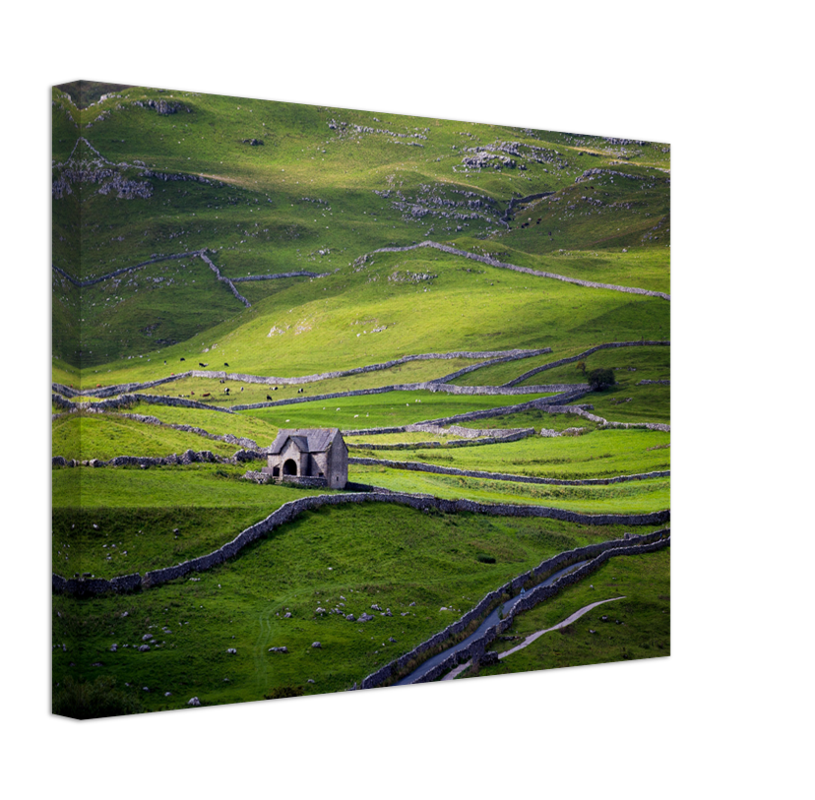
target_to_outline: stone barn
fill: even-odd
[[[261,471],[275,478],[284,479],[289,476],[295,480],[299,478],[307,478],[310,484],[322,480],[327,487],[335,489],[343,489],[347,483],[348,469],[348,451],[339,428],[327,429],[281,429],[268,452],[268,465]]]

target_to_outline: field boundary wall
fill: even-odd
[[[439,474],[507,481],[523,483],[567,486],[588,485],[606,485],[626,482],[647,480],[659,478],[670,477],[670,471],[658,471],[605,478],[569,480],[520,475],[516,474],[468,470],[422,463],[357,457],[348,457],[349,464],[372,466],[382,466],[390,468]]]
[[[306,511],[311,511],[327,506],[369,502],[395,503],[423,511],[439,511],[443,513],[465,512],[501,516],[549,518],[590,525],[645,525],[662,524],[670,518],[670,510],[641,514],[606,514],[592,515],[541,506],[480,503],[468,500],[447,500],[426,495],[416,495],[405,493],[355,492],[308,496],[286,503],[264,519],[242,531],[231,541],[210,553],[167,568],[149,571],[142,577],[138,575],[122,576],[110,580],[100,579],[84,580],[52,574],[52,592],[88,596],[119,591],[151,588],[194,572],[207,570],[234,557],[244,548]]]
[[[522,588],[528,581],[541,580],[563,568],[590,559],[587,563],[573,572],[563,576],[550,586],[534,586],[513,607],[508,615],[465,648],[453,654],[418,679],[416,683],[432,681],[469,659],[479,659],[496,636],[510,627],[516,615],[559,593],[562,589],[574,584],[595,571],[612,556],[652,552],[670,545],[670,529],[664,529],[650,534],[596,544],[564,552],[544,561],[536,567],[511,580],[488,594],[475,606],[456,621],[418,645],[412,650],[367,676],[358,688],[365,689],[376,688],[408,669],[419,659],[463,632],[471,624],[487,614],[507,595],[511,596]]]

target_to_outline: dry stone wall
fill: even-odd
[[[506,617],[465,648],[446,659],[420,678],[417,683],[432,681],[464,661],[479,657],[493,639],[511,625],[515,615],[558,593],[561,589],[573,584],[595,571],[612,556],[651,552],[670,544],[670,529],[665,529],[643,536],[605,542],[564,552],[543,562],[535,568],[513,579],[484,597],[477,605],[458,620],[402,656],[396,659],[365,678],[359,688],[366,689],[375,688],[405,672],[411,665],[426,658],[431,651],[449,642],[464,631],[472,623],[487,615],[506,595],[513,595],[530,581],[542,580],[561,569],[588,559],[587,563],[574,572],[562,577],[552,585],[533,588],[517,603]]]
[[[617,476],[606,478],[569,480],[470,470],[465,470],[416,462],[392,461],[388,460],[368,458],[349,458],[349,464],[376,466],[382,466],[390,468],[458,476],[508,481],[522,483],[569,486],[586,485],[604,485],[669,477],[671,471],[659,471],[631,475]]]
[[[378,502],[395,503],[423,511],[437,510],[446,513],[466,512],[498,516],[553,518],[588,525],[651,525],[664,523],[670,516],[670,510],[645,514],[608,514],[590,515],[559,509],[537,506],[480,503],[468,500],[448,500],[425,495],[416,495],[404,493],[386,493],[376,491],[307,496],[285,504],[264,519],[244,530],[230,542],[209,554],[163,569],[149,571],[137,582],[130,575],[127,585],[130,590],[150,588],[190,573],[207,570],[237,555],[242,549],[278,527],[292,520],[302,513],[326,506],[353,503]],[[83,581],[54,575],[51,582],[55,591],[84,596],[121,590],[122,579]]]
[[[478,438],[473,436],[463,439],[455,439],[444,442],[436,440],[414,443],[409,442],[384,444],[362,444],[348,443],[350,447],[354,447],[367,450],[407,450],[441,448],[452,448],[478,446],[500,443],[514,442],[535,435],[534,427],[525,429],[507,429],[505,436],[501,431],[488,430],[490,434],[495,433],[496,435],[489,436],[485,435]],[[445,432],[453,432],[453,426]]]
[[[628,287],[589,281],[523,267],[500,261],[490,256],[483,256],[431,241],[424,241],[414,245],[399,247],[386,247],[375,250],[370,254],[389,252],[403,252],[422,247],[431,247],[447,253],[464,257],[495,267],[557,280],[590,288],[604,289],[635,294],[658,297],[670,301],[670,295],[660,292],[633,287]]]
[[[577,415],[594,422],[599,423],[602,427],[618,429],[633,429],[637,428],[651,430],[670,432],[671,429],[669,424],[659,423],[629,423],[609,421],[597,415],[591,413],[581,406],[562,405],[548,407],[546,412],[554,414],[568,413]]]
[[[414,361],[433,360],[448,360],[461,358],[490,360],[467,369],[468,371],[495,363],[521,359],[551,352],[550,347],[536,350],[482,351],[458,351],[447,353],[433,353],[409,355],[394,360],[361,367],[296,377],[270,377],[214,370],[191,370],[171,376],[147,382],[116,385],[91,389],[80,393],[70,387],[55,383],[51,385],[54,391],[69,397],[81,394],[105,397],[152,387],[191,377],[216,378],[263,385],[297,385],[389,369]],[[462,373],[458,372],[427,383],[445,382]]]
[[[580,361],[595,352],[606,349],[610,349],[626,347],[647,346],[670,346],[670,341],[654,341],[616,342],[602,344],[591,348],[575,356],[561,359],[531,370],[504,384],[503,386],[508,388],[519,384],[533,376],[543,371],[549,370],[563,365]]]

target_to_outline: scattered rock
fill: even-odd
[[[150,646],[145,644],[139,646],[138,651],[141,652],[146,652],[150,650]]]
[[[226,652],[229,654],[236,654],[237,652],[238,651],[234,648],[228,648]]]
[[[312,648],[322,649],[321,648],[321,643],[318,641],[316,641],[312,643]]]
[[[188,701],[187,705],[194,706],[199,706],[201,705],[200,701],[198,697],[193,697]]]

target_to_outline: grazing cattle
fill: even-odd
[[[193,396],[194,396],[194,391],[191,391],[190,395]]]
[[[276,385],[273,390],[276,391],[278,390],[278,388]]]
[[[181,356],[180,361],[184,362],[182,361],[185,361],[185,359],[186,358],[182,357]]]
[[[272,400],[271,395],[270,397],[267,393],[266,397],[267,401],[271,401]]]
[[[228,395],[230,393],[230,389],[231,388],[227,387],[224,389],[224,393]]]
[[[202,396],[206,398],[206,397],[210,397],[210,393],[206,393],[202,395]]]
[[[244,390],[244,387],[241,387],[241,392],[245,391]]]
[[[199,366],[203,368],[208,366],[209,365],[205,363],[199,362]]]
[[[165,359],[163,363],[164,363],[166,366],[167,362]]]
[[[226,362],[224,362],[224,366],[227,367],[230,365]]]

